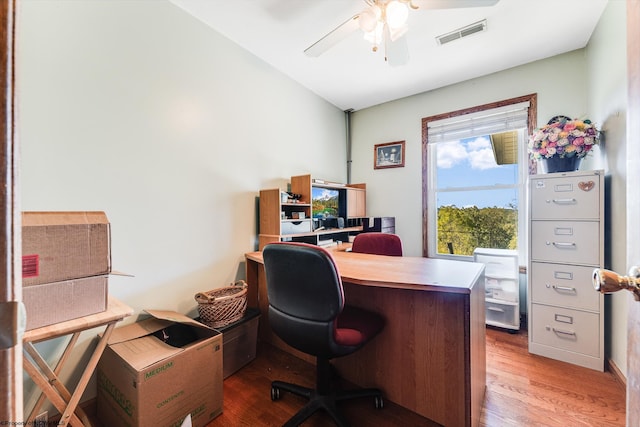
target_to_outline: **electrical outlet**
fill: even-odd
[[[48,425],[48,413],[49,412],[45,411],[36,416],[36,417],[34,421],[34,427],[47,427]]]

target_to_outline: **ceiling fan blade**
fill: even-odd
[[[398,38],[394,41],[392,41],[387,31],[386,33],[385,40],[385,59],[390,66],[399,66],[407,64],[409,60],[409,52],[406,34]]]
[[[304,50],[305,54],[312,57],[318,57],[336,44],[344,39],[351,34],[359,29],[359,24],[358,19],[361,14],[356,14]]]
[[[411,5],[418,8],[419,10],[438,9],[462,8],[485,7],[494,6],[500,0],[411,0]]]

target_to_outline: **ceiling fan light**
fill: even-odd
[[[362,30],[366,33],[374,31],[379,20],[381,15],[380,7],[374,5],[366,9],[360,13],[359,18],[359,25]]]
[[[404,27],[406,23],[408,18],[409,10],[406,4],[396,0],[392,0],[387,4],[386,9],[386,21],[391,29],[399,28]]]
[[[383,40],[384,26],[383,22],[378,22],[373,31],[365,32],[364,35],[364,39],[368,42],[374,45],[374,51],[376,50],[375,47],[379,46]]]

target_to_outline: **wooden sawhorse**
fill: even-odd
[[[86,426],[91,426],[89,419],[78,405],[81,397],[98,363],[116,323],[133,314],[133,309],[114,298],[110,297],[106,311],[80,318],[26,331],[23,338],[23,364],[25,370],[42,392],[28,418],[28,425],[32,425],[45,399],[49,400],[62,415],[58,425],[63,426],[71,424],[75,427]],[[72,394],[60,380],[58,376],[82,332],[93,328],[105,326],[105,331],[99,339],[96,347],[88,362],[80,379]],[[32,344],[72,334],[71,338],[55,367],[51,369]]]

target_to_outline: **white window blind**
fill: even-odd
[[[428,143],[434,143],[456,140],[478,136],[494,134],[527,127],[528,121],[528,113],[529,101],[497,108],[471,113],[461,116],[452,117],[428,123]]]

